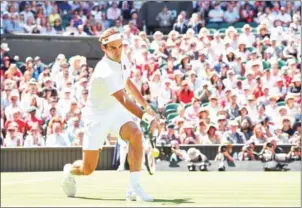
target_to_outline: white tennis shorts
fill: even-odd
[[[118,105],[118,107],[112,109],[108,109],[108,112],[100,114],[96,113],[95,116],[83,117],[84,122],[85,126],[85,131],[83,141],[83,150],[97,150],[101,148],[104,144],[105,140],[106,140],[109,133],[113,136],[120,138],[120,128],[126,123],[134,120],[132,114],[122,107]]]

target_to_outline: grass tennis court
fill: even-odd
[[[148,193],[152,194],[155,200],[154,202],[126,202],[125,199],[126,188],[128,183],[128,172],[104,171],[98,171],[87,177],[77,177],[77,194],[76,198],[67,198],[62,191],[60,186],[62,179],[62,172],[1,173],[1,207],[14,206],[30,206],[41,207],[45,206],[68,207],[77,206],[81,207],[86,206],[161,206],[224,206],[233,207],[246,206],[250,207],[255,206],[267,207],[265,206],[301,207],[301,183],[300,172],[169,172],[156,172],[154,176],[149,176],[147,172],[143,172],[141,178],[142,185]]]

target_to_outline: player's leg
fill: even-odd
[[[82,160],[78,160],[71,164],[66,164],[63,169],[64,173],[64,179],[62,185],[64,191],[68,197],[74,197],[76,193],[76,185],[74,176],[79,175],[90,175],[96,168],[98,163],[100,150],[101,145],[104,143],[106,136],[104,129],[107,129],[102,127],[99,122],[93,122],[88,125],[84,135],[83,148],[83,153]]]
[[[90,175],[96,168],[98,163],[100,150],[83,150],[83,155],[82,160],[78,160],[73,163],[71,167],[71,174],[74,175]]]
[[[153,201],[152,197],[145,193],[141,187],[139,181],[140,172],[142,165],[143,154],[143,150],[142,133],[139,128],[134,122],[130,121],[123,124],[120,129],[120,134],[121,138],[129,142],[128,159],[129,166],[130,172],[130,186],[133,191],[137,197],[138,200],[149,201]]]
[[[64,174],[64,179],[62,185],[62,187],[65,193],[68,197],[74,197],[76,193],[76,184],[74,176],[77,175],[88,175],[90,174],[96,169],[99,157],[99,150],[84,150],[82,160],[78,160],[76,161],[72,164],[67,164],[65,165],[63,170]]]

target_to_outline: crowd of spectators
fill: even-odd
[[[138,13],[142,3],[141,1],[79,1],[75,1],[1,1],[1,34],[8,33],[24,33],[35,34],[54,35],[58,34],[62,35],[91,36],[99,36],[101,32],[113,26],[123,29],[123,24],[129,24],[134,28],[142,29],[142,24],[138,18]]]
[[[21,33],[53,35],[57,34],[83,36],[99,36],[102,31],[112,26],[119,28],[121,32],[129,29],[136,34],[140,30],[148,31],[148,25],[143,25],[143,20],[139,18],[139,13],[143,3],[142,1],[91,1],[5,1],[1,1],[1,34],[8,33]],[[256,26],[261,22],[265,22],[269,28],[280,26],[289,27],[292,22],[300,11],[301,5],[301,1],[207,1],[201,0],[199,1],[193,1],[193,15],[189,14],[185,11],[181,11],[178,15],[172,10],[165,6],[159,14],[157,14],[156,19],[159,27],[169,27],[183,35],[190,27],[197,35],[202,27],[212,28],[216,29],[225,28],[233,24],[241,28],[246,23]]]
[[[209,28],[202,26],[197,33],[189,27],[183,36],[177,30],[171,30],[166,40],[160,31],[153,33],[153,39],[148,39],[145,31],[123,30],[123,53],[128,56],[131,62],[131,79],[143,95],[159,114],[162,128],[157,143],[169,144],[172,142],[180,144],[220,144],[225,141],[235,144],[245,144],[252,141],[256,144],[263,144],[273,138],[279,144],[290,144],[301,145],[301,60],[300,13],[293,13],[288,24],[281,23],[276,27],[271,26],[276,23],[269,14],[261,19],[257,28],[253,28],[247,23],[240,29],[230,26],[224,31],[215,31],[212,35]],[[10,57],[9,44],[1,43],[1,121],[3,145],[8,147],[21,146],[76,146],[82,144],[84,124],[81,113],[89,92],[87,88],[94,67],[89,66],[85,57],[77,55],[67,59],[64,54],[59,54],[53,63],[43,63],[43,57],[27,57],[23,62],[16,57]],[[106,143],[110,143],[110,134]]]

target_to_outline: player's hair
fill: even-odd
[[[118,29],[116,27],[113,27],[109,28],[102,33],[99,39],[100,44],[104,46],[105,47],[108,45],[106,44],[103,45],[102,43],[103,39],[107,38],[112,35],[119,33]]]

